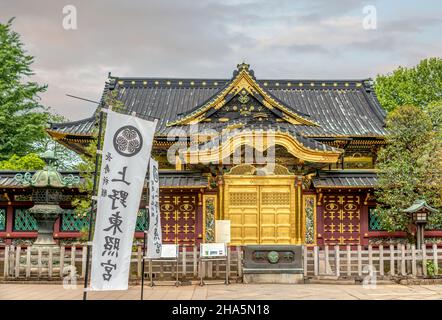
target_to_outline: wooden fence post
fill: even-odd
[[[325,273],[328,274],[331,269],[331,267],[329,263],[329,247],[330,246],[326,245],[324,250],[325,262]]]
[[[395,275],[395,260],[394,249],[394,245],[390,245],[390,274],[391,276]]]
[[[335,268],[336,276],[339,277],[340,277],[340,254],[339,245],[335,245]]]
[[[60,277],[63,278],[64,272],[64,258],[65,250],[65,246],[61,246],[60,251],[59,265],[60,267]]]
[[[226,270],[226,279],[229,279],[230,277],[230,272],[231,256],[231,247],[229,246],[227,246],[227,253]]]
[[[71,266],[75,267],[76,250],[76,246],[74,245],[72,246],[71,247],[71,263],[70,261]]]
[[[433,249],[433,261],[435,268],[435,274],[438,274],[438,259],[437,244],[434,243],[432,247]]]
[[[31,275],[31,246],[29,246],[27,247],[26,258],[26,278],[29,278]]]
[[[424,244],[422,244],[422,271],[424,276],[427,276],[427,260],[426,245]]]
[[[384,254],[383,245],[379,245],[379,272],[380,276],[384,276]]]
[[[138,246],[137,249],[137,278],[140,279],[142,275],[142,250],[141,246]]]
[[[304,273],[304,277],[307,277],[308,273],[308,269],[307,271],[308,265],[308,247],[305,245],[303,248],[303,263]]]
[[[4,255],[4,276],[5,278],[9,276],[9,246],[7,245],[5,246]]]
[[[370,270],[372,270],[373,266],[373,258],[372,245],[369,245],[368,248],[368,262]]]
[[[198,258],[197,247],[198,246],[194,245],[193,250],[193,276],[196,277],[198,276]]]
[[[187,246],[182,245],[182,276],[185,278],[187,274]]]
[[[361,245],[358,245],[357,248],[357,258],[358,272],[358,276],[362,276],[362,258]]]
[[[16,250],[15,263],[15,277],[17,278],[19,277],[20,269],[20,262],[21,250],[21,246],[17,246]]]
[[[319,258],[318,247],[316,244],[314,247],[313,253],[314,271],[314,275],[317,276],[319,275]]]
[[[84,280],[86,270],[87,256],[87,246],[83,246],[82,251],[82,267],[81,276]]]
[[[38,272],[38,277],[41,277],[42,273],[42,248],[38,247],[40,248],[37,248],[37,252],[38,254],[37,258]]]
[[[416,254],[416,246],[413,244],[411,248],[412,264],[412,275],[415,276],[417,275],[417,271]]]
[[[351,276],[351,247],[352,246],[348,245],[346,246],[347,266],[347,276]]]
[[[240,246],[237,246],[236,248],[237,252],[237,256],[238,276],[241,277],[242,277],[242,251]]]
[[[51,246],[49,249],[48,266],[48,277],[51,278],[52,278],[53,272],[53,249]]]
[[[401,247],[401,274],[405,276],[406,274],[406,268],[405,251],[405,245],[403,244],[399,246]]]

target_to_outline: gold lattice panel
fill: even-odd
[[[253,190],[253,192],[232,192],[228,195],[230,195],[230,205],[235,206],[256,206],[257,204],[258,194],[257,196],[256,190]]]
[[[261,203],[264,205],[277,205],[275,206],[282,205],[286,205],[289,203],[290,199],[290,193],[288,192],[261,192],[261,198],[262,196]]]

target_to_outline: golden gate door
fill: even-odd
[[[281,176],[277,177],[273,176],[269,177],[231,176],[225,176],[224,203],[224,219],[231,220],[231,244],[237,245],[258,244],[285,244],[296,243],[297,232],[301,230],[295,230],[297,218],[298,213],[295,206],[296,193],[294,190],[294,177]]]
[[[259,186],[231,186],[227,195],[228,199],[227,216],[231,221],[231,244],[255,244],[259,243]]]
[[[290,244],[290,186],[260,186],[260,244]]]

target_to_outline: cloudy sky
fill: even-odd
[[[15,16],[14,29],[20,33],[29,53],[35,56],[34,71],[36,80],[49,86],[47,92],[41,96],[43,103],[70,120],[77,120],[91,115],[95,108],[94,104],[66,97],[66,93],[94,100],[99,100],[108,72],[118,76],[178,77],[201,77],[229,78],[236,64],[244,60],[252,66],[258,78],[312,78],[316,79],[335,78],[352,79],[374,77],[378,74],[393,71],[398,65],[411,66],[430,56],[442,56],[442,2],[438,0],[373,0],[369,1],[349,0],[174,0],[146,0],[142,1],[98,0],[79,1],[51,0],[28,1],[20,0],[0,0],[0,21],[3,23]],[[63,26],[65,5],[74,5],[77,15],[77,30],[66,30]],[[363,8],[369,5],[375,6],[377,19],[377,29],[365,29],[363,23],[367,16]]]

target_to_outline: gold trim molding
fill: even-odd
[[[261,137],[257,138],[254,131],[249,132],[242,132],[230,137],[219,146],[211,149],[203,150],[187,150],[181,151],[181,156],[185,161],[185,163],[210,163],[208,162],[218,163],[231,155],[241,146],[246,145],[253,147],[260,152],[262,152],[275,145],[279,145],[285,147],[290,154],[302,160],[311,162],[330,163],[337,163],[342,151],[339,149],[335,149],[338,151],[332,151],[314,150],[306,147],[293,137],[286,133],[278,132],[272,133],[271,138],[267,139]],[[268,142],[269,139],[271,143]]]

